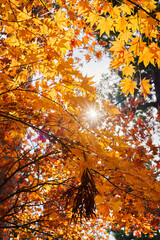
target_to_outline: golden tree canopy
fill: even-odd
[[[152,133],[155,129],[150,124],[150,120],[143,120],[139,118],[135,124],[130,124],[134,117],[133,113],[126,115],[108,102],[98,103],[96,90],[91,79],[79,72],[79,59],[74,54],[76,49],[83,51],[87,61],[95,55],[99,60],[104,52],[98,48],[99,44],[96,39],[95,31],[101,36],[105,33],[109,36],[116,33],[116,40],[110,42],[110,51],[112,55],[111,68],[116,69],[121,68],[123,73],[122,92],[134,94],[137,84],[132,78],[142,62],[146,68],[150,64],[160,67],[159,29],[160,24],[160,14],[157,10],[159,1],[149,0],[132,0],[117,1],[89,0],[71,1],[59,0],[55,1],[43,0],[1,0],[0,11],[0,112],[0,150],[1,154],[0,169],[1,178],[0,183],[0,224],[1,234],[4,238],[16,236],[16,239],[52,239],[57,237],[67,239],[81,239],[83,233],[89,227],[82,226],[79,222],[70,224],[71,219],[76,221],[93,218],[91,225],[97,226],[95,231],[100,231],[97,220],[101,219],[119,227],[125,227],[127,232],[132,227],[145,233],[150,233],[157,228],[159,223],[158,210],[160,202],[160,185],[158,179],[158,170],[160,166],[158,158],[158,149],[152,139]],[[140,79],[141,93],[145,96],[150,93],[151,86],[148,79]],[[97,110],[97,116],[92,110],[92,117],[87,116],[92,109]],[[160,121],[159,114],[156,121]]]

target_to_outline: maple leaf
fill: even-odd
[[[88,44],[89,40],[89,37],[88,36],[84,36],[83,38],[82,36],[82,40],[84,44]]]
[[[86,60],[89,61],[91,59],[91,55],[89,53],[85,55]]]
[[[89,15],[88,19],[87,17],[87,22],[89,22],[91,26],[92,27],[96,22],[97,24],[97,22],[99,18],[99,14],[96,13],[98,12],[90,12]]]
[[[50,92],[49,90],[49,98],[50,96],[52,100],[55,100],[57,97],[57,93],[55,89],[54,88],[51,88]]]
[[[29,14],[24,6],[23,12],[22,10],[18,15],[17,13],[17,17],[18,21],[21,20],[27,20],[31,19],[31,15],[32,13],[30,10]]]
[[[159,69],[160,67],[160,58],[157,58],[156,60],[158,67]],[[160,51],[158,51],[157,54],[158,55],[160,56]]]
[[[82,1],[84,0],[80,0],[80,2],[79,0],[77,5],[78,11],[78,13],[79,15],[84,14],[89,11],[89,1],[88,0]]]
[[[137,89],[136,83],[134,80],[133,82],[131,78],[126,78],[125,80],[121,80],[122,83],[118,86],[123,87],[121,94],[124,93],[126,93],[127,96],[130,92],[133,97],[134,93],[134,89]]]
[[[132,34],[133,35],[131,31],[127,30],[125,31],[121,31],[120,35],[119,33],[119,38],[123,41],[125,41],[126,43],[130,40],[128,39],[131,39]]]
[[[114,115],[115,114],[119,114],[120,112],[119,111],[114,105],[110,104],[110,101],[104,102],[106,101],[103,101],[103,105],[106,112],[107,111],[110,113],[108,114]]]
[[[111,18],[107,17],[108,18],[101,17],[98,22],[97,30],[100,29],[100,36],[105,32],[108,36],[111,30],[112,30],[112,26],[113,22]]]
[[[140,55],[139,59],[139,63],[142,62],[143,62],[145,67],[147,67],[150,61],[154,66],[154,60],[153,56],[155,56],[149,51],[151,50],[147,47],[145,47],[143,51]]]
[[[97,58],[100,59],[102,58],[102,51],[100,49],[99,51],[95,53]]]
[[[132,38],[130,44],[129,42],[130,47],[129,50],[134,52],[135,55],[139,56],[143,50],[146,45],[139,36],[135,36],[137,37]]]
[[[129,66],[125,65],[127,66],[124,66],[122,70],[123,74],[124,75],[128,76],[132,76],[133,74],[134,72],[135,74],[134,66],[130,64]]]
[[[133,8],[127,4],[122,4],[121,8],[124,14],[132,14],[133,10]],[[128,2],[127,1],[127,3],[128,3]]]
[[[150,88],[152,88],[152,87],[148,82],[150,81],[145,78],[141,81],[140,85],[141,87],[141,94],[143,94],[145,99],[146,99],[146,97],[149,93],[150,95]]]
[[[112,45],[113,45],[110,49],[111,53],[112,52],[124,51],[124,41],[122,41],[118,39],[116,40],[118,41],[112,41]]]
[[[55,20],[59,28],[62,29],[65,27],[67,27],[67,21],[66,14],[64,11],[63,13],[61,9],[59,9],[58,12],[57,11],[54,17],[54,21]]]

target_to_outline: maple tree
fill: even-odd
[[[105,31],[102,35],[95,28],[98,41],[103,44],[106,49],[110,49],[113,54],[113,60],[111,66],[113,69],[116,68],[122,79],[121,88],[122,86],[122,93],[130,94],[134,95],[136,89],[142,88],[141,89],[140,93],[146,97],[148,93],[149,95],[151,89],[155,89],[155,97],[149,102],[144,102],[143,104],[139,104],[139,108],[143,108],[154,107],[158,108],[160,104],[160,87],[159,83],[160,73],[158,61],[159,61],[159,18],[160,6],[159,1],[154,1],[150,3],[144,1],[138,6],[139,2],[133,1],[127,1],[134,5],[131,10],[129,5],[123,5],[124,1],[112,1],[116,9],[120,9],[126,13],[122,19],[123,23],[119,24],[124,24],[119,30],[115,31],[111,29],[108,35]],[[158,46],[154,49],[157,54],[157,61],[154,57],[153,51],[149,50],[151,46]],[[126,57],[125,55],[126,60],[122,60],[120,56],[121,52],[123,56],[123,51],[125,51]],[[153,7],[149,11],[149,5]],[[155,25],[152,29],[153,23],[155,20]],[[146,22],[147,15],[150,16]],[[153,36],[152,32],[157,33]],[[112,41],[114,45],[112,49]],[[134,22],[133,26],[130,25]],[[122,8],[119,7],[120,4]]]
[[[140,36],[131,36],[131,33],[139,29],[138,21],[142,20],[141,32],[147,35],[149,39],[158,37],[159,14],[154,11],[157,5],[156,1],[120,1],[119,6],[109,1],[68,1],[60,0],[54,1],[44,0],[1,0],[0,11],[0,51],[0,91],[0,115],[1,125],[0,130],[1,150],[0,172],[1,176],[0,185],[0,229],[2,238],[14,237],[18,239],[30,238],[49,239],[80,239],[89,226],[85,227],[76,221],[93,218],[89,224],[96,226],[95,233],[99,227],[98,220],[101,218],[106,221],[126,227],[126,231],[134,225],[136,230],[150,233],[159,226],[159,219],[158,212],[160,189],[158,178],[160,163],[157,159],[159,152],[151,137],[153,129],[149,129],[149,123],[138,119],[136,125],[130,126],[132,115],[126,116],[108,102],[98,103],[96,91],[91,78],[84,77],[78,68],[79,59],[74,57],[74,49],[84,50],[87,61],[94,55],[100,60],[103,52],[98,49],[93,29],[95,24],[101,35],[105,32],[116,31],[121,34],[112,44],[111,51],[113,55],[112,67],[117,68],[123,65],[123,72],[126,78],[122,83],[124,92],[133,94],[136,84],[131,78],[134,73],[134,61],[137,56],[139,63],[143,62],[146,67],[148,63],[160,65],[158,55],[159,50],[158,43],[145,45]],[[150,86],[147,79],[141,79],[141,87],[144,98],[149,92]],[[88,115],[90,109],[95,109],[99,116],[91,121]],[[151,56],[146,63],[146,53]],[[124,37],[125,33],[128,37],[128,42]],[[147,138],[146,146],[142,143]],[[88,238],[94,237],[94,232]],[[133,12],[138,7],[138,12]],[[130,48],[124,47],[129,44]]]

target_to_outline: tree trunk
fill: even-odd
[[[160,69],[156,69],[156,67],[152,72],[152,78],[154,82],[155,86],[156,98],[156,104],[157,106],[155,107],[160,108]]]

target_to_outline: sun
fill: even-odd
[[[89,108],[87,112],[86,110],[86,116],[88,120],[88,121],[93,123],[94,121],[94,123],[97,122],[97,121],[99,117],[98,114],[99,116],[97,109],[95,108]]]
[[[100,115],[100,110],[98,104],[90,104],[90,105],[88,104],[84,109],[84,118],[87,124],[89,124],[89,126],[97,125],[100,119],[101,113]]]
[[[92,109],[88,111],[88,114],[89,118],[94,119],[98,118],[97,117],[97,111],[94,109]]]

